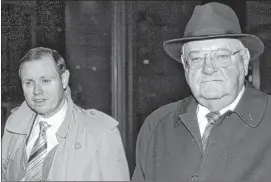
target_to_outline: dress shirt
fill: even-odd
[[[58,146],[58,141],[56,137],[56,134],[59,128],[63,122],[66,115],[67,110],[68,106],[66,99],[64,105],[55,115],[54,115],[49,118],[43,118],[43,117],[39,115],[37,116],[28,142],[26,148],[27,156],[29,159],[29,156],[33,147],[35,142],[37,139],[39,135],[40,130],[39,123],[40,121],[44,121],[47,122],[50,127],[46,130],[47,142],[47,153],[49,153],[57,144]]]
[[[203,134],[206,127],[208,123],[207,118],[205,117],[207,113],[212,112],[209,109],[199,104],[198,103],[197,112],[197,116],[200,132],[202,137]],[[231,104],[224,108],[219,111],[220,114],[222,115],[228,111],[230,110],[233,111],[237,105],[243,94],[245,89],[244,85],[243,87],[239,93],[239,94],[235,100]]]

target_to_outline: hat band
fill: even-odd
[[[184,34],[184,37],[202,36],[218,35],[229,34],[238,34],[242,32],[232,31],[234,30],[228,30],[216,28],[202,28],[204,29],[199,29],[195,31],[191,32],[188,32]]]

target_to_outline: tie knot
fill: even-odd
[[[51,128],[51,125],[50,125],[45,121],[40,121],[39,123],[40,129],[40,133],[43,133],[43,135],[50,126]]]
[[[221,115],[219,112],[211,112],[207,114],[206,113],[206,117],[209,123],[211,124],[215,124],[218,120]]]

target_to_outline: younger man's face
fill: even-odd
[[[20,74],[22,86],[25,98],[28,105],[35,111],[39,114],[45,117],[49,117],[53,115],[60,109],[63,102],[64,94],[64,89],[67,87],[69,74],[68,75],[67,71],[60,76],[58,72],[54,61],[50,56],[46,56],[38,60],[23,63]]]

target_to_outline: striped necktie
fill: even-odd
[[[31,151],[29,159],[27,165],[26,172],[25,181],[41,181],[42,179],[42,170],[43,162],[47,154],[47,145],[46,130],[51,126],[47,124],[47,122],[42,121],[39,123],[40,129],[39,137],[34,144],[34,145]]]
[[[219,112],[211,112],[207,114],[206,114],[205,118],[206,117],[208,121],[208,123],[205,129],[202,137],[203,151],[205,151],[207,144],[208,137],[212,128],[215,123],[216,125],[216,123],[221,115],[220,114]]]

